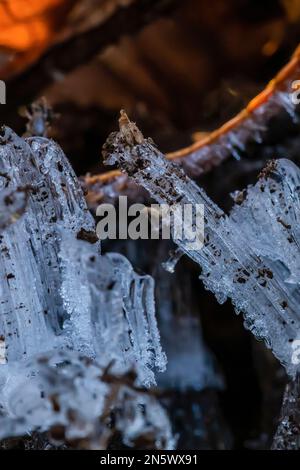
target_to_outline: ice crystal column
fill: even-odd
[[[216,362],[212,354],[208,349],[203,338],[201,322],[201,302],[192,287],[192,273],[183,262],[172,275],[164,269],[165,262],[162,267],[155,265],[153,275],[156,286],[156,299],[158,320],[163,344],[168,356],[168,364],[165,372],[158,377],[158,385],[166,389],[173,389],[182,391],[191,390],[201,391],[207,389],[222,389],[224,384],[221,375],[217,370]],[[160,256],[166,258],[167,244],[161,241]]]
[[[67,427],[68,435],[72,436],[72,419],[66,420],[67,405],[75,408],[88,429],[102,415],[107,387],[101,383],[101,371],[108,367],[112,374],[123,375],[133,369],[137,375],[136,384],[151,385],[155,382],[153,369],[164,370],[166,359],[160,344],[154,309],[152,277],[137,275],[125,257],[115,254],[101,256],[93,219],[87,208],[79,182],[62,151],[54,142],[44,138],[19,139],[10,129],[5,128],[0,138],[0,231],[0,415],[0,438],[36,429],[48,430],[55,422]],[[94,362],[92,375],[83,374],[82,357]],[[63,410],[61,417],[57,411],[50,399],[54,392]],[[63,381],[61,368],[65,361],[71,366],[66,371],[69,381]],[[79,372],[85,385],[82,389],[75,385]],[[89,398],[94,392],[98,400],[93,408]],[[58,387],[50,394],[50,385],[56,383]],[[54,366],[61,362],[60,369]]]
[[[154,310],[152,280],[146,276],[142,277],[136,275],[125,258],[117,255],[100,256],[100,246],[94,230],[94,221],[86,206],[80,186],[68,162],[59,147],[54,143],[42,138],[32,138],[25,141],[6,129],[3,141],[7,144],[0,147],[0,172],[6,192],[25,187],[29,195],[26,211],[18,221],[8,226],[1,234],[1,278],[6,281],[1,283],[0,334],[6,341],[6,358],[8,362],[23,359],[40,352],[67,345],[91,356],[99,355],[104,356],[105,344],[108,353],[106,359],[129,364],[141,364],[142,381],[149,383],[154,380],[151,364],[163,369],[165,360],[160,348]],[[113,343],[116,348],[113,354]]]
[[[157,376],[157,382],[159,387],[166,390],[171,389],[182,392],[189,390],[200,391],[207,389],[221,389],[224,385],[215,360],[205,343],[202,332],[201,315],[203,308],[198,293],[193,290],[194,275],[192,263],[186,259],[179,263],[174,273],[169,272],[172,268],[175,255],[172,250],[167,260],[168,252],[174,247],[172,242],[168,240],[126,240],[126,244],[122,241],[112,242],[113,250],[120,251],[128,257],[134,265],[145,271],[149,271],[155,282],[155,290],[156,312],[162,344],[168,359],[166,370]]]
[[[113,250],[119,251],[126,255],[134,265],[139,267],[143,271],[151,273],[155,282],[155,290],[156,312],[162,345],[167,354],[168,362],[165,372],[157,375],[158,393],[166,407],[175,432],[178,436],[178,448],[186,448],[209,449],[213,448],[222,449],[231,447],[231,436],[224,422],[220,408],[216,391],[224,388],[223,378],[216,361],[206,344],[202,333],[201,318],[203,311],[202,299],[198,291],[193,289],[198,268],[191,263],[189,259],[185,258],[176,266],[176,270],[171,273],[174,263],[175,253],[171,252],[167,263],[165,258],[170,249],[174,247],[172,242],[168,240],[127,240],[123,241],[111,242]]]
[[[181,249],[202,267],[201,278],[206,288],[214,292],[219,302],[223,303],[227,298],[231,298],[237,313],[243,312],[246,327],[250,329],[257,338],[263,338],[276,356],[285,366],[289,374],[294,376],[298,368],[298,363],[294,359],[294,342],[300,334],[299,290],[299,232],[298,223],[299,217],[300,171],[294,164],[286,160],[279,161],[269,166],[256,185],[248,189],[248,198],[228,216],[210,200],[206,193],[187,177],[179,167],[167,161],[149,139],[144,139],[141,133],[134,124],[126,120],[123,114],[120,123],[120,131],[111,135],[104,147],[103,154],[107,164],[118,163],[123,170],[150,193],[159,203],[178,204],[204,204],[205,212],[205,243],[201,250],[190,250],[186,241],[175,240]]]
[[[275,434],[272,446],[272,450],[299,450],[300,440],[300,425],[299,427],[300,417],[299,405],[300,389],[299,376],[297,376],[295,380],[290,382],[287,386],[283,398],[283,402],[278,427]]]

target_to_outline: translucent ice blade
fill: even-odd
[[[261,188],[261,181],[251,190],[252,198],[257,198],[257,213],[253,218],[253,203],[237,208],[229,218],[209,198],[206,193],[187,177],[179,167],[167,161],[150,140],[145,139],[133,123],[124,122],[119,133],[113,133],[105,145],[103,153],[107,163],[118,163],[124,171],[147,190],[159,203],[176,204],[203,204],[205,209],[205,242],[202,249],[190,250],[185,240],[175,240],[181,250],[201,266],[202,270],[201,278],[207,288],[215,294],[219,302],[223,302],[230,297],[237,313],[243,312],[246,326],[254,333],[257,338],[262,338],[291,375],[295,375],[298,369],[298,363],[294,363],[293,346],[300,333],[298,272],[299,258],[297,221],[299,217],[298,207],[299,183],[299,169],[287,161],[279,161],[263,178],[268,188],[265,193]],[[256,232],[265,231],[265,225],[269,225],[266,235],[268,243],[264,243],[264,236],[256,236]],[[270,248],[273,244],[275,253],[270,256]],[[275,212],[276,220],[271,216]],[[273,204],[277,207],[272,211]],[[239,211],[244,214],[241,218]]]

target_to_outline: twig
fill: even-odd
[[[166,158],[180,163],[188,175],[195,178],[210,170],[232,155],[239,159],[240,153],[244,151],[247,143],[253,140],[261,142],[269,120],[284,110],[288,112],[295,121],[296,117],[296,106],[290,98],[289,94],[292,90],[291,85],[292,81],[300,78],[300,44],[296,49],[291,59],[268,84],[264,90],[249,102],[247,106],[233,118],[220,127],[192,145],[171,153],[166,153]],[[99,202],[109,193],[111,198],[115,191],[126,191],[133,187],[132,183],[128,181],[127,177],[117,170],[113,170],[92,177],[88,176],[84,179],[88,192],[88,201],[93,199]],[[135,188],[132,196],[136,196],[139,189]],[[113,196],[118,197],[118,192]]]

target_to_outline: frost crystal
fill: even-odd
[[[121,377],[133,368],[137,374],[137,383],[149,386],[155,382],[153,367],[163,371],[166,361],[165,356],[161,349],[155,316],[153,296],[153,280],[148,276],[138,276],[125,258],[119,254],[100,255],[100,245],[95,233],[94,221],[88,210],[79,184],[74,173],[62,151],[55,143],[43,138],[20,139],[7,127],[0,138],[0,203],[1,207],[0,228],[1,277],[0,332],[0,437],[15,435],[37,428],[47,429],[56,422],[67,428],[68,438],[79,430],[65,417],[71,403],[83,415],[82,437],[90,435],[88,430],[102,413],[106,387],[99,378],[102,370],[110,364],[111,373]],[[62,413],[55,414],[46,397],[57,395]],[[159,405],[155,404],[161,418],[161,430],[166,429],[167,419]],[[84,357],[97,361],[88,368],[83,365]],[[150,399],[150,409],[154,404],[154,399]],[[89,395],[93,396],[97,397],[91,402]]]
[[[189,256],[202,267],[201,278],[206,288],[214,292],[219,302],[223,303],[227,298],[231,298],[237,313],[243,312],[246,325],[258,338],[262,338],[293,377],[299,366],[293,359],[293,343],[298,337],[300,332],[299,313],[299,230],[297,224],[299,217],[300,171],[294,164],[286,160],[281,160],[272,164],[264,173],[256,185],[248,188],[248,196],[241,206],[236,206],[229,217],[212,202],[203,190],[190,180],[178,166],[167,161],[164,157],[153,145],[152,141],[145,139],[133,123],[122,123],[119,133],[113,133],[107,141],[103,153],[107,163],[118,163],[136,182],[144,187],[159,203],[178,204],[205,204],[205,244],[201,250],[189,250],[186,241],[175,240],[182,251]]]
[[[158,377],[159,386],[183,391],[188,390],[203,390],[207,388],[223,388],[222,377],[215,371],[215,362],[204,342],[200,320],[197,310],[197,301],[192,291],[191,276],[185,269],[183,274],[178,268],[173,276],[161,270],[156,278],[156,288],[157,310],[162,341],[168,356],[168,365],[166,371]]]
[[[1,399],[0,404],[0,439],[7,436],[23,435],[33,428],[39,431],[50,431],[50,436],[55,443],[65,442],[72,445],[104,450],[115,431],[122,435],[124,444],[132,446],[139,440],[145,440],[151,448],[172,449],[174,444],[168,419],[163,409],[151,395],[135,387],[135,376],[129,373],[119,376],[111,375],[109,371],[102,368],[95,362],[74,352],[60,352],[44,355],[22,363],[14,363],[0,368]]]
[[[224,387],[223,379],[216,367],[216,362],[213,356],[206,346],[203,336],[199,311],[204,309],[198,294],[192,287],[194,279],[189,260],[184,259],[172,274],[168,271],[172,270],[174,263],[182,253],[172,253],[171,259],[166,263],[162,263],[171,247],[171,242],[167,240],[149,241],[126,240],[126,243],[118,242],[116,248],[122,251],[134,264],[150,272],[155,281],[155,294],[157,318],[162,344],[168,358],[168,363],[165,371],[157,376],[158,386],[165,390],[173,389],[182,393],[193,390],[198,391],[209,389],[219,389]]]
[[[177,162],[181,164],[186,173],[193,178],[198,176],[205,172],[209,171],[213,166],[217,166],[231,155],[239,161],[249,142],[254,142],[261,143],[263,140],[267,131],[270,120],[275,116],[283,112],[287,113],[293,122],[298,122],[296,110],[296,106],[291,99],[289,93],[286,91],[290,89],[290,77],[282,83],[280,88],[274,90],[273,94],[262,104],[256,108],[249,111],[247,109],[247,117],[238,125],[221,134],[215,141],[213,132],[207,143],[199,148],[195,145],[195,149],[183,158],[178,158]],[[245,115],[245,109],[240,113]]]

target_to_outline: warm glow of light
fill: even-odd
[[[262,50],[263,55],[267,56],[271,56],[278,50],[279,44],[278,42],[274,40],[269,40],[271,41],[266,42],[263,47]]]
[[[70,2],[63,0],[0,0],[0,47],[12,49],[18,51],[22,51],[48,43],[53,33],[54,20],[53,11],[58,7]]]
[[[19,51],[24,51],[41,43],[47,42],[47,41],[51,35],[51,30],[48,26],[46,22],[40,21],[34,21],[23,25],[21,24],[17,24],[5,30],[0,31],[0,42],[1,46]]]

